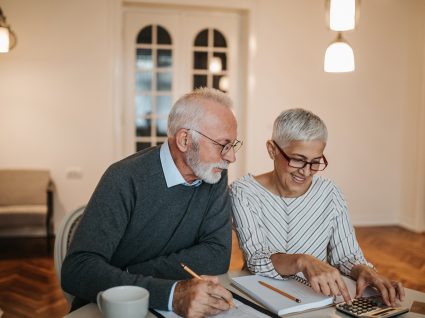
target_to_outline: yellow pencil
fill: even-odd
[[[275,287],[268,284],[262,281],[259,281],[260,284],[282,295],[300,304],[301,300],[279,289],[275,288]]]
[[[202,277],[197,274],[186,265],[182,263],[181,264],[182,268],[187,272],[193,277],[198,279],[203,280]]]
[[[196,273],[186,265],[182,263],[180,263],[180,264],[185,271],[189,273],[192,277],[202,280],[204,280],[203,278]],[[229,302],[223,298],[228,303],[231,308],[235,308],[236,307],[232,301],[229,301]],[[220,298],[222,298],[221,296]]]

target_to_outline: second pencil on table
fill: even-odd
[[[281,290],[262,281],[259,281],[259,283],[265,287],[266,287],[288,298],[298,303],[301,303],[301,300]]]

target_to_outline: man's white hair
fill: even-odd
[[[186,94],[177,100],[173,106],[168,117],[168,137],[175,136],[179,129],[184,128],[199,130],[200,129],[199,125],[201,121],[205,116],[205,108],[201,105],[202,100],[210,100],[218,103],[230,109],[232,108],[232,101],[226,94],[216,89],[203,87]]]

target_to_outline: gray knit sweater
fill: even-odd
[[[137,285],[147,288],[150,292],[150,307],[166,310],[172,285],[176,280],[189,279],[188,274],[178,265],[182,262],[188,265],[199,274],[215,275],[225,273],[228,269],[231,251],[231,235],[230,206],[226,171],[219,183],[213,185],[203,182],[199,187],[190,187],[182,185],[167,188],[160,160],[159,146],[137,153],[114,164],[103,175],[88,204],[69,251],[62,265],[62,286],[65,291],[76,296],[73,306],[73,310],[89,302],[94,302],[98,292],[114,286],[123,285]]]

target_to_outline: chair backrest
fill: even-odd
[[[61,282],[61,269],[62,263],[66,255],[69,248],[75,232],[77,228],[83,214],[86,206],[84,205],[75,210],[68,214],[64,217],[58,230],[56,236],[54,250],[54,259],[56,274],[58,278],[59,282]],[[69,304],[71,304],[74,297],[68,293],[64,292],[64,294]]]
[[[0,206],[25,205],[45,205],[47,201],[47,193],[50,183],[50,175],[48,170],[34,170],[0,169]]]

